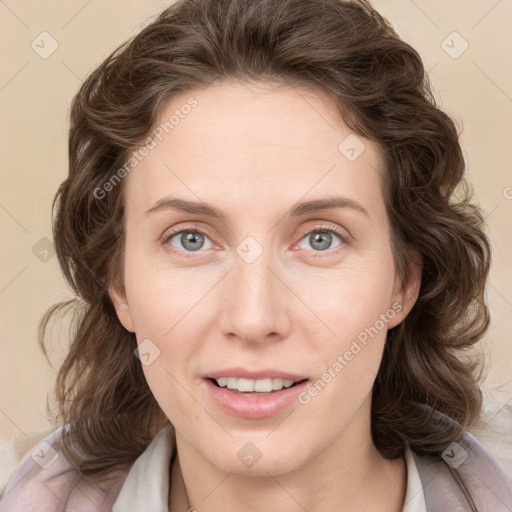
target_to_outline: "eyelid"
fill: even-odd
[[[309,235],[316,232],[325,232],[334,233],[340,240],[340,245],[334,248],[323,251],[306,250],[308,252],[312,254],[312,256],[316,258],[329,257],[336,255],[344,249],[351,237],[348,233],[336,226],[324,224],[309,226],[305,231],[302,231],[298,241],[293,244],[293,250],[299,251],[304,251],[305,249],[298,248],[298,244]]]
[[[335,233],[340,239],[342,243],[336,248],[324,251],[312,251],[320,256],[324,253],[331,255],[337,253],[351,238],[347,232],[335,226],[326,224],[315,224],[302,231],[299,238],[293,245],[294,247],[307,236],[315,232],[321,232],[323,231]],[[166,230],[161,238],[161,243],[164,245],[168,245],[169,240],[178,234],[185,232],[196,232],[208,236],[213,245],[217,245],[214,241],[210,232],[207,228],[199,227],[197,223],[193,225],[186,225],[182,227]],[[190,255],[186,257],[193,257],[194,252],[190,251],[183,251],[174,248],[168,250],[176,251]],[[199,250],[198,253],[206,251]]]
[[[350,237],[348,233],[344,230],[342,230],[338,227],[326,224],[317,225],[311,226],[304,231],[301,235],[300,240],[311,233],[319,231],[319,232],[324,231],[333,232],[339,236],[343,241],[347,241]]]
[[[196,232],[208,236],[212,242],[215,244],[212,239],[213,237],[210,231],[206,228],[202,227],[198,227],[198,223],[191,225],[186,225],[182,227],[176,228],[171,228],[165,231],[161,238],[161,243],[165,244],[172,238],[178,234],[185,232]]]

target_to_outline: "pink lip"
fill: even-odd
[[[271,368],[258,370],[250,370],[240,367],[232,367],[217,371],[211,372],[203,376],[206,378],[235,377],[247,378],[250,379],[279,378],[287,380],[292,380],[296,382],[303,380],[308,377],[302,375],[294,374]]]
[[[285,409],[289,406],[296,400],[297,396],[308,385],[308,379],[291,387],[276,391],[264,396],[246,396],[230,391],[226,388],[220,388],[206,377],[204,380],[209,395],[218,406],[226,412],[235,416],[252,419],[260,419],[270,417],[277,414]],[[223,374],[218,376],[226,376],[225,372]]]

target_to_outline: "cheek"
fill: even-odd
[[[345,404],[356,403],[369,392],[379,368],[389,323],[396,316],[396,310],[392,308],[391,300],[393,291],[394,268],[391,259],[382,258],[379,264],[354,265],[346,266],[338,274],[315,280],[315,286],[310,283],[299,291],[304,302],[312,305],[312,309],[317,318],[311,316],[312,322],[302,321],[302,328],[309,331],[304,336],[310,343],[309,351],[320,379],[318,386],[319,391],[324,385],[330,389],[324,395],[325,400],[341,401]],[[350,406],[342,410],[351,410]]]
[[[368,261],[358,261],[354,258],[346,262],[338,269],[332,269],[321,272],[304,272],[294,277],[293,288],[296,294],[313,314],[314,324],[323,325],[324,337],[328,332],[334,337],[340,337],[345,340],[355,336],[365,328],[374,324],[391,306],[394,283],[394,268],[391,256],[384,255],[380,258],[375,258]],[[322,320],[321,324],[318,319]]]
[[[318,429],[325,429],[325,411],[328,410],[332,425],[328,430],[333,437],[337,434],[339,426],[346,425],[357,412],[370,393],[380,366],[387,333],[387,323],[391,321],[396,313],[389,305],[390,288],[385,284],[367,281],[353,281],[347,280],[343,289],[337,292],[331,289],[329,298],[316,303],[317,310],[334,334],[324,327],[322,335],[310,331],[310,344],[309,351],[313,367],[316,371],[316,378],[299,398],[299,402],[305,406],[305,410]]]
[[[153,257],[135,254],[126,261],[126,287],[128,299],[137,337],[160,339],[164,342],[182,322],[194,321],[194,315],[201,310],[201,303],[210,288],[213,284],[211,275],[205,278],[204,271],[198,271],[192,268],[178,268]]]

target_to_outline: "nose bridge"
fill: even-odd
[[[224,307],[222,313],[222,329],[226,335],[236,335],[241,338],[254,341],[263,340],[270,334],[284,336],[288,326],[285,299],[279,280],[274,274],[276,265],[270,249],[263,250],[263,246],[254,239],[246,239],[240,243],[234,256],[234,266],[227,283],[226,299],[223,303]]]

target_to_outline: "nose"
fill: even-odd
[[[284,283],[285,279],[279,275],[275,265],[264,251],[256,260],[250,263],[236,255],[233,269],[229,273],[224,282],[219,303],[220,327],[222,335],[251,344],[257,343],[275,342],[288,336],[291,324],[290,312],[288,308],[291,302],[291,294]]]

